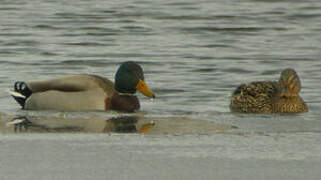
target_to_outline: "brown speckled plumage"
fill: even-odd
[[[270,81],[254,82],[246,84],[241,84],[233,93],[231,98],[230,107],[231,111],[235,112],[252,113],[296,113],[307,112],[308,108],[303,99],[299,96],[299,92],[301,88],[301,85],[299,77],[293,69],[286,69],[282,71],[279,81]]]

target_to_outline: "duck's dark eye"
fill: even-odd
[[[282,95],[281,98],[286,99],[286,96],[284,95]]]

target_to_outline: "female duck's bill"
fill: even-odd
[[[115,77],[115,84],[106,78],[94,75],[71,75],[49,80],[30,82],[16,82],[14,88],[11,94],[22,107],[23,109],[34,110],[60,110],[69,111],[92,110],[115,110],[131,112],[140,109],[139,99],[134,95],[137,90],[146,96],[151,98],[155,98],[155,94],[148,88],[144,80],[144,76],[142,68],[137,63],[129,61],[120,65]]]
[[[299,95],[301,85],[299,77],[294,69],[289,68],[282,71],[279,81],[268,81],[254,82],[246,84],[242,84],[234,91],[232,95],[230,104],[230,108],[232,112],[254,113],[299,113],[308,111],[308,107],[303,100]]]

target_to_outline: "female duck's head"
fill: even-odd
[[[280,89],[280,97],[290,98],[291,97],[296,97],[300,91],[301,87],[300,79],[294,69],[291,69],[289,68],[282,71],[279,81]]]
[[[137,90],[139,91],[146,96],[151,98],[155,98],[155,94],[147,87],[147,85],[144,80],[144,76],[142,68],[137,63],[130,61],[129,61],[122,64],[121,65],[117,71],[115,77],[115,88],[117,92],[127,94],[134,94]]]

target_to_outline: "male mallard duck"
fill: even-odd
[[[233,93],[231,99],[230,107],[231,111],[235,112],[254,113],[294,113],[307,112],[308,108],[303,99],[299,96],[299,92],[301,88],[300,80],[295,70],[291,69],[286,69],[282,71],[279,81],[270,81],[254,82],[247,84],[241,84]]]
[[[21,105],[23,109],[32,110],[64,110],[69,111],[92,110],[115,110],[132,112],[140,108],[139,99],[134,95],[137,89],[138,90],[147,97],[155,98],[154,94],[147,86],[144,80],[144,76],[142,68],[136,62],[124,62],[119,68],[115,76],[115,84],[106,78],[94,75],[71,75],[55,79],[32,82],[16,82],[14,86],[14,91],[10,92],[17,102]]]

